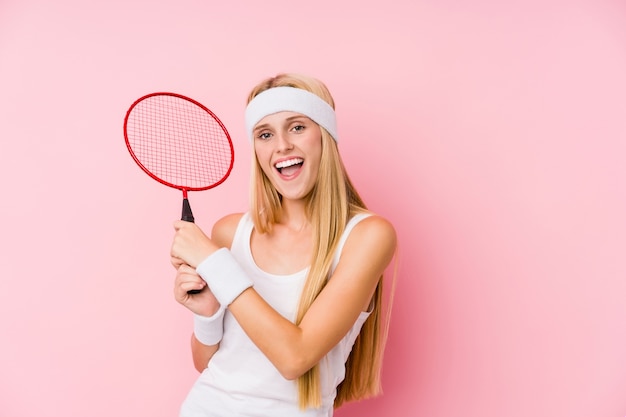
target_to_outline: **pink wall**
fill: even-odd
[[[171,223],[179,215],[179,193],[156,184],[134,166],[123,144],[122,125],[125,110],[136,97],[157,90],[175,91],[199,99],[219,114],[235,138],[236,162],[233,176],[219,189],[191,195],[198,223],[208,228],[221,214],[246,208],[249,153],[241,119],[247,90],[263,77],[285,70],[307,72],[326,81],[338,102],[342,150],[354,180],[373,209],[394,221],[401,239],[397,291],[384,374],[385,396],[341,409],[337,416],[512,417],[621,417],[626,415],[626,279],[626,6],[619,0],[442,1],[412,0],[385,2],[324,0],[311,3],[275,0],[206,2],[194,0],[158,1],[0,0],[0,162],[2,238],[0,248],[0,417],[61,416],[65,417],[174,416],[195,375],[188,350],[191,317],[171,298],[172,271],[168,263]]]

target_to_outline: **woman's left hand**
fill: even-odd
[[[196,314],[207,317],[213,316],[219,309],[219,303],[206,284],[193,268],[183,263],[177,270],[174,286],[174,296],[177,302],[178,302]],[[196,290],[200,292],[190,292],[190,290]]]
[[[170,253],[173,266],[177,269],[183,263],[195,268],[205,259],[219,248],[195,223],[179,220],[174,223],[175,233]]]

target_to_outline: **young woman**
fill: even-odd
[[[193,223],[177,221],[171,252],[172,263],[177,270],[174,292],[176,300],[194,313],[194,331],[191,342],[194,365],[201,374],[181,408],[182,417],[219,416],[332,416],[333,410],[344,402],[378,395],[384,331],[381,327],[382,275],[394,255],[396,244],[395,230],[387,220],[368,211],[348,178],[338,152],[334,102],[325,85],[318,80],[297,74],[282,74],[259,83],[250,94],[245,116],[247,132],[254,150],[250,209],[247,213],[227,215],[214,225],[210,239]]]

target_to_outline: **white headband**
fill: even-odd
[[[338,139],[337,132],[335,111],[328,103],[315,94],[299,88],[287,87],[274,87],[260,93],[251,100],[246,109],[245,116],[246,131],[251,141],[253,138],[253,129],[260,120],[269,115],[283,111],[290,111],[302,114],[308,117],[323,128],[337,141]]]

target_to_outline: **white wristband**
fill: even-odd
[[[246,274],[234,258],[229,250],[225,248],[221,248],[208,257],[197,266],[196,271],[207,283],[211,291],[222,306],[227,307],[231,303],[245,290],[253,285],[252,281]]]
[[[203,344],[208,346],[215,345],[221,341],[223,334],[223,322],[225,309],[221,307],[216,313],[209,317],[194,314],[194,334],[197,340]]]

